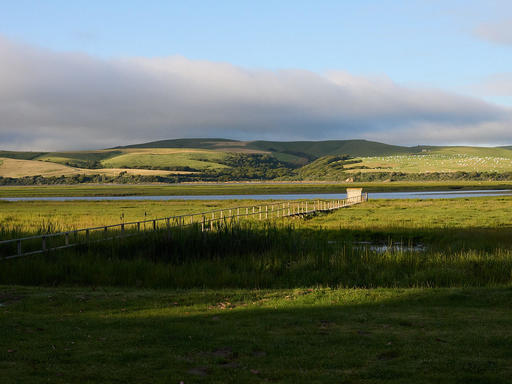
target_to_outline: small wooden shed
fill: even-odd
[[[363,188],[347,188],[347,198],[361,197],[363,192]]]

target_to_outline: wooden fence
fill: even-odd
[[[241,218],[254,218],[258,220],[273,220],[281,218],[302,216],[331,211],[367,201],[367,193],[338,200],[291,201],[240,207],[221,209],[204,212],[131,222],[73,230],[0,241],[0,260],[4,260],[43,253],[50,251],[68,248],[88,243],[117,239],[140,234],[149,231],[153,231],[197,225],[204,231],[214,230],[216,222],[228,223],[239,222]],[[36,243],[38,248],[31,250],[26,250],[26,243]]]

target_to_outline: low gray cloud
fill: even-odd
[[[507,45],[512,45],[512,18],[503,20],[491,22],[482,23],[477,26],[474,31],[474,34],[478,37],[495,43]]]
[[[0,149],[61,149],[98,148],[161,139],[187,137],[220,137],[244,139],[278,139],[282,140],[367,138],[402,144],[487,143],[512,143],[511,113],[509,109],[475,99],[438,90],[404,87],[384,77],[368,78],[337,71],[319,74],[303,70],[282,70],[278,71],[245,69],[225,63],[189,60],[184,57],[101,59],[75,52],[56,52],[16,43],[0,38]]]

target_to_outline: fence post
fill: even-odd
[[[262,218],[262,206],[259,206],[259,220],[263,219]]]
[[[67,231],[65,234],[65,244],[66,246],[69,245],[69,234]],[[19,248],[21,248],[21,242],[19,242]]]
[[[21,242],[22,244],[21,240],[18,240],[17,243],[17,252],[18,256],[21,256],[22,252],[22,246]]]
[[[46,249],[46,238],[44,235],[42,238],[42,250],[45,251]]]
[[[268,205],[266,205],[265,212],[265,219],[268,219]]]
[[[86,229],[86,242],[89,242],[89,229]]]
[[[121,231],[124,232],[125,226],[124,228],[124,224],[125,223],[121,224]]]
[[[237,211],[237,216],[236,220],[238,224],[240,220],[240,209],[238,206]]]
[[[216,213],[212,212],[212,217],[210,223],[210,230],[213,231],[214,227],[215,214]]]
[[[156,220],[153,220],[153,231],[156,231]]]
[[[203,233],[205,230],[205,216],[203,215],[202,217],[201,230]]]

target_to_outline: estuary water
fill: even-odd
[[[4,201],[98,201],[121,200],[151,200],[155,201],[176,200],[287,200],[310,199],[341,199],[347,196],[343,193],[338,194],[330,193],[316,193],[312,194],[267,194],[221,195],[187,195],[165,196],[96,196],[50,197],[46,196],[42,197],[5,197],[0,199]],[[369,199],[428,199],[461,198],[492,196],[512,196],[512,190],[473,190],[471,191],[432,191],[410,192],[380,192],[368,193]]]

